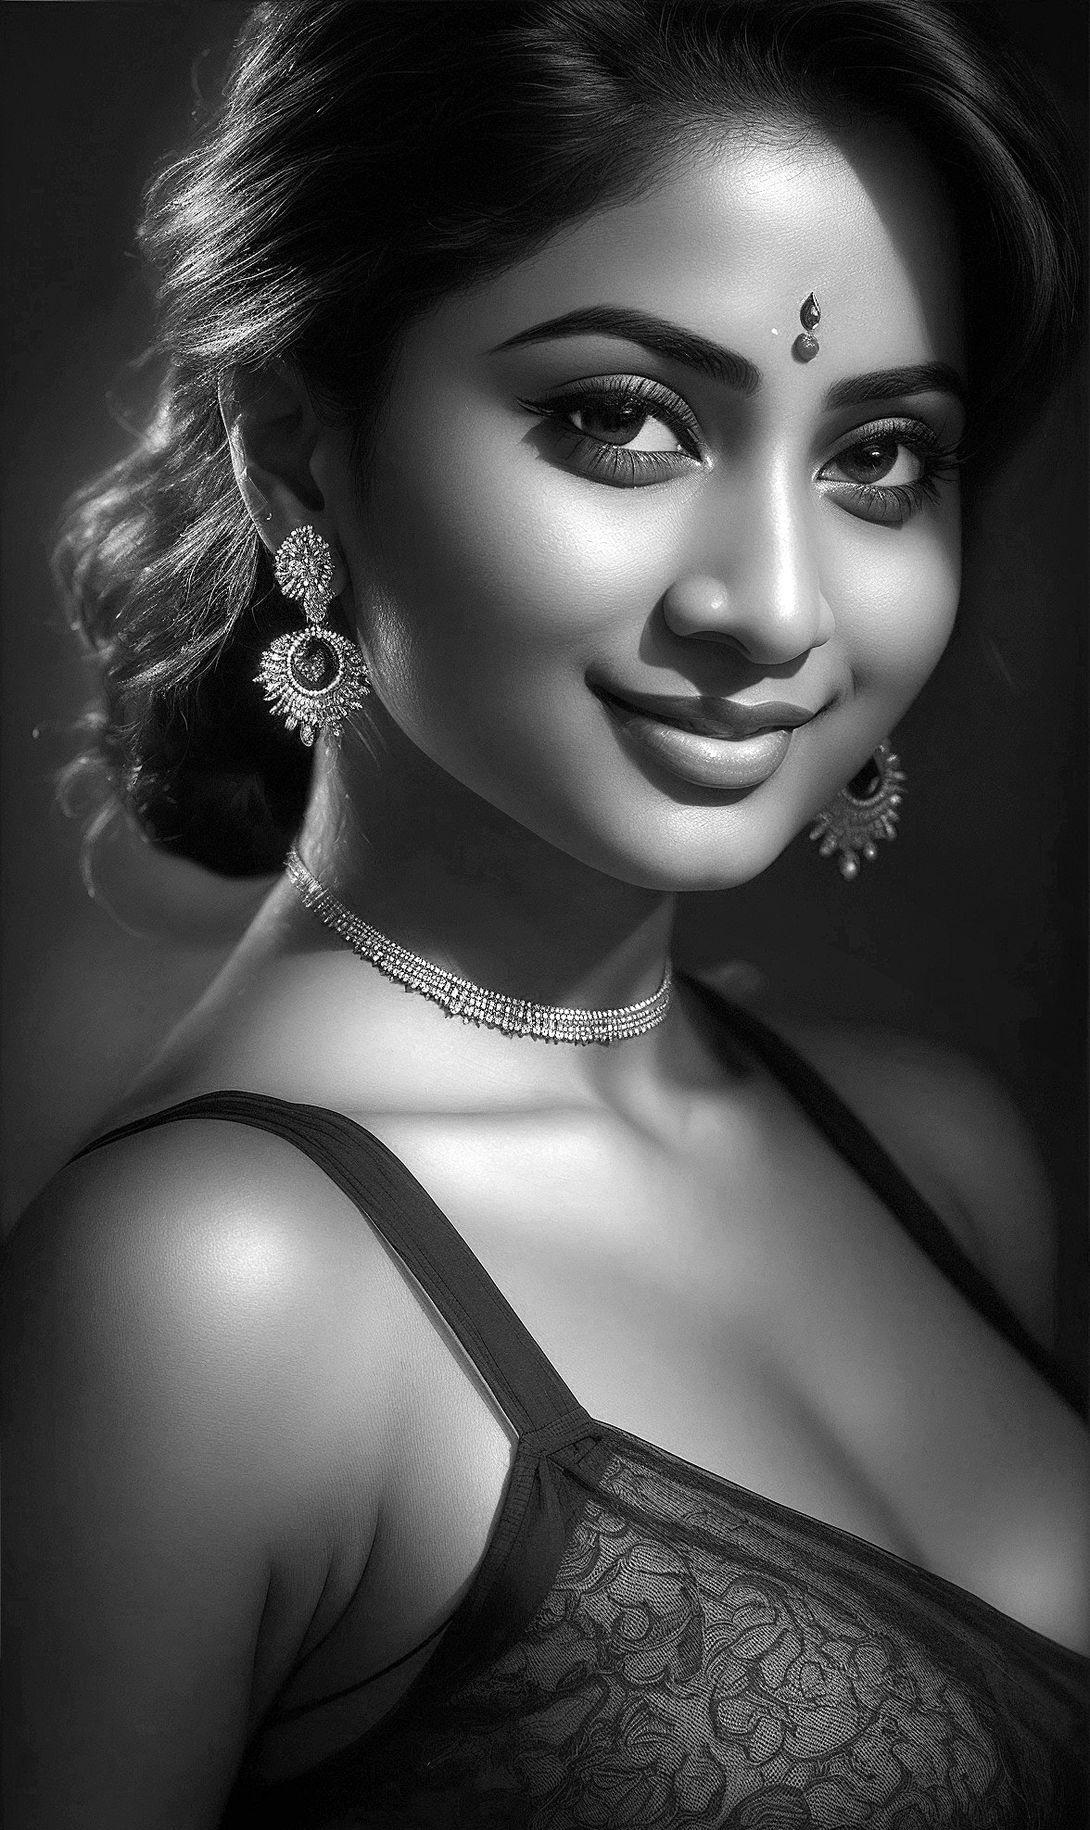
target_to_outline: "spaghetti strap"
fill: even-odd
[[[348,1823],[459,1825],[625,1823],[652,1830],[697,1820],[715,1830],[782,1817],[873,1822],[893,1811],[932,1812],[935,1823],[1022,1824],[1025,1800],[1041,1801],[1034,1825],[1075,1823],[1082,1787],[1085,1663],[966,1590],[838,1527],[762,1496],[587,1415],[450,1222],[396,1156],[346,1115],[246,1092],[219,1092],[180,1103],[99,1138],[88,1149],[177,1119],[213,1117],[248,1124],[290,1141],[333,1180],[416,1278],[508,1414],[518,1437],[508,1478],[482,1558],[452,1615],[383,1669],[317,1697],[273,1706],[264,1726],[308,1716],[413,1660],[407,1685],[375,1722],[305,1770],[273,1781],[262,1773],[256,1738],[228,1798],[221,1830],[333,1830]],[[769,1029],[700,988],[727,1034],[762,1060],[921,1244],[986,1313],[1003,1308],[966,1273],[937,1216],[823,1080]]]
[[[852,1166],[937,1267],[983,1317],[990,1322],[1068,1403],[1081,1412],[1081,1391],[1077,1379],[1035,1339],[881,1143],[824,1078],[785,1039],[750,1012],[731,1003],[711,987],[684,974],[686,980],[733,1036],[748,1045],[836,1150]]]
[[[158,1124],[188,1117],[219,1117],[278,1134],[311,1158],[360,1209],[395,1252],[452,1329],[521,1438],[543,1449],[582,1435],[591,1421],[465,1241],[401,1160],[364,1127],[334,1110],[243,1091],[216,1091],[136,1120],[90,1142],[79,1155]],[[1083,1415],[1083,1392],[1077,1376],[1037,1341],[878,1139],[817,1070],[769,1025],[690,974],[677,975],[699,998],[728,1039],[745,1044],[792,1097],[829,1144],[851,1166],[965,1300],[994,1327],[1072,1408]]]
[[[76,1154],[81,1157],[110,1143],[169,1122],[209,1117],[244,1124],[279,1136],[310,1158],[348,1197],[397,1255],[452,1331],[510,1421],[522,1445],[543,1448],[571,1440],[593,1428],[591,1421],[466,1242],[401,1160],[374,1135],[342,1113],[246,1091],[224,1090],[192,1098],[117,1128],[93,1140]]]

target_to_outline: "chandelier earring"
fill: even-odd
[[[861,857],[871,862],[876,856],[878,839],[894,839],[904,791],[905,777],[888,741],[883,740],[865,765],[818,815],[809,837],[818,842],[820,855],[827,857],[839,852],[839,867],[844,880],[851,881],[858,875]]]
[[[263,653],[255,682],[263,685],[269,708],[285,718],[288,731],[298,728],[303,743],[310,746],[320,729],[337,738],[348,715],[359,708],[370,689],[370,677],[356,645],[327,626],[328,609],[334,598],[332,587],[334,564],[330,547],[316,529],[306,523],[294,529],[276,549],[273,566],[277,582],[285,596],[302,601],[306,621],[303,629],[278,636]]]

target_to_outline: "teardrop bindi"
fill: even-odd
[[[809,332],[814,330],[820,321],[821,317],[820,308],[813,291],[807,297],[800,310],[800,321],[804,329]]]

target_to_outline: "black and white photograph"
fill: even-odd
[[[1090,1830],[1086,245],[1088,18],[1064,0],[6,0],[0,6],[6,319],[0,517],[2,682],[3,1783],[6,1830]]]

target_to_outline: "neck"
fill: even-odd
[[[665,970],[674,911],[674,896],[603,875],[537,836],[433,764],[380,712],[372,717],[366,738],[348,733],[336,752],[319,754],[319,779],[298,850],[325,888],[384,935],[433,962],[490,990],[544,1004],[602,1008],[632,1003],[657,991]]]

